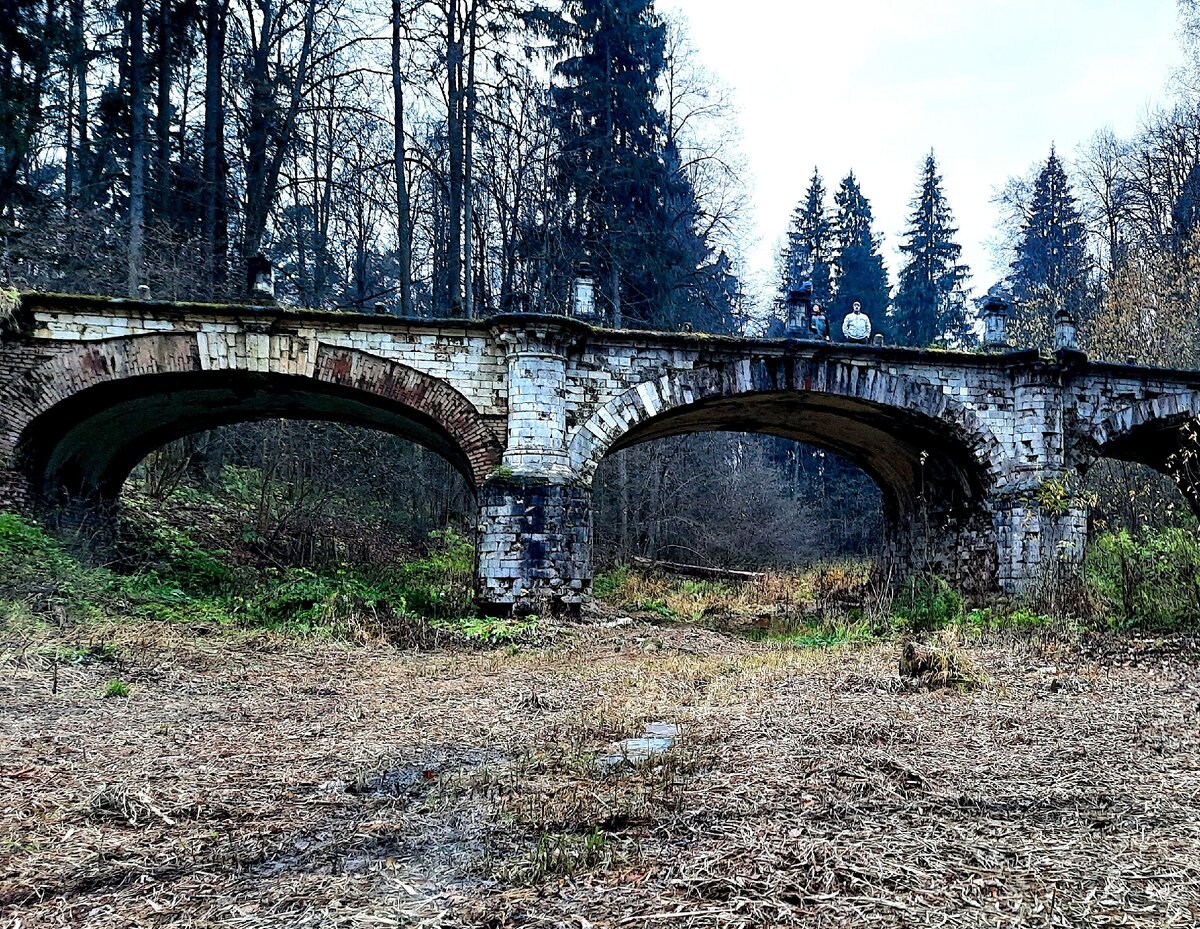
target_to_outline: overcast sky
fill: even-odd
[[[1164,97],[1164,88],[1179,59],[1174,0],[822,0],[663,0],[662,10],[677,8],[685,14],[702,62],[733,90],[752,184],[755,240],[746,247],[751,272],[769,272],[793,207],[803,194],[814,165],[820,169],[830,193],[852,168],[872,204],[889,266],[896,272],[899,244],[923,157],[934,148],[976,290],[982,292],[1000,275],[987,246],[998,216],[990,198],[1006,178],[1045,158],[1053,142],[1065,156],[1105,125],[1124,135],[1133,131],[1147,108]]]

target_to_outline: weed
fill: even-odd
[[[918,634],[934,631],[962,621],[964,602],[962,596],[950,586],[946,580],[934,574],[922,574],[911,577],[902,588],[893,602],[893,613],[904,630]]]
[[[46,650],[47,657],[51,657],[63,664],[81,665],[96,662],[115,662],[118,658],[118,650],[115,644],[104,642],[84,646],[54,646]]]
[[[492,617],[470,616],[455,620],[434,620],[433,626],[457,634],[468,642],[491,645],[505,645],[510,647],[509,653],[513,654],[510,648],[518,642],[531,638],[539,626],[539,617],[535,615],[521,617]]]
[[[103,693],[105,698],[128,698],[130,695],[130,686],[125,682],[118,679],[115,679],[108,682]]]
[[[508,876],[514,883],[536,885],[551,877],[564,877],[586,870],[591,870],[611,864],[612,854],[605,834],[596,826],[589,832],[583,834],[564,832],[543,832],[538,838],[526,861],[522,862],[510,871]]]

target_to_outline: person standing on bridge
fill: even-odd
[[[870,319],[862,310],[861,303],[855,300],[852,307],[852,311],[845,317],[842,329],[843,335],[848,341],[859,344],[864,344],[869,341],[872,333],[872,325]]]
[[[810,324],[810,329],[813,339],[820,341],[830,341],[829,322],[825,314],[822,306],[818,303],[813,303]]]

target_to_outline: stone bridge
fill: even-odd
[[[488,606],[578,604],[588,595],[591,577],[591,484],[598,464],[611,451],[653,439],[710,430],[766,433],[827,448],[861,466],[881,488],[888,534],[887,556],[901,568],[936,569],[972,590],[1018,592],[1058,563],[1080,559],[1086,530],[1086,508],[1068,492],[1079,474],[1101,456],[1142,462],[1165,472],[1188,422],[1200,412],[1200,373],[1092,363],[1074,352],[1049,360],[1029,351],[998,355],[596,329],[562,318],[508,315],[481,321],[435,321],[270,307],[181,304],[30,294],[0,335],[0,507],[36,510],[72,501],[99,505],[115,500],[128,474],[149,450],[190,433],[240,421],[279,417],[330,420],[382,429],[442,453],[467,478],[477,498],[479,597]]]

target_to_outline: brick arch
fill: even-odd
[[[818,362],[741,359],[718,366],[700,369],[672,370],[660,377],[637,384],[598,408],[576,431],[570,445],[570,463],[581,479],[590,480],[603,457],[641,425],[708,401],[771,394],[810,395],[857,401],[882,409],[893,409],[926,421],[969,456],[984,483],[991,483],[1002,473],[1004,453],[998,440],[970,409],[934,386],[898,375],[836,361]]]
[[[1149,432],[1171,432],[1177,430],[1190,421],[1200,417],[1200,392],[1190,391],[1162,396],[1129,404],[1111,413],[1094,426],[1088,434],[1088,453],[1091,458],[1108,457],[1113,450],[1122,453],[1111,457],[1122,457],[1131,452],[1130,460],[1142,460],[1138,452],[1146,453],[1146,463],[1156,465],[1153,446],[1136,440]],[[1121,447],[1127,443],[1132,446],[1127,452]]]
[[[144,400],[188,384],[190,389],[229,388],[243,391],[253,384],[261,390],[284,388],[298,397],[336,397],[356,409],[379,413],[363,424],[385,429],[384,420],[418,419],[441,437],[442,450],[476,487],[499,463],[503,445],[495,430],[464,395],[445,382],[406,365],[353,349],[279,333],[253,332],[219,341],[204,333],[153,334],[78,343],[32,371],[24,394],[29,400],[19,413],[14,446],[27,450],[39,443],[41,433],[54,434],[69,410],[103,410],[104,398],[126,385]],[[155,434],[168,440],[191,431],[184,423],[174,435],[168,422]],[[237,410],[231,410],[228,421],[238,422]],[[305,413],[302,398],[296,416]],[[344,421],[356,421],[352,411]]]

